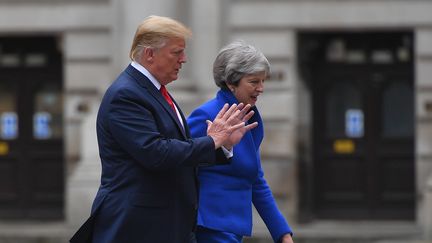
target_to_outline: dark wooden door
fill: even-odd
[[[413,117],[413,111],[414,105],[412,79],[403,74],[379,72],[357,72],[348,70],[341,71],[326,70],[323,74],[323,79],[316,87],[316,95],[314,105],[315,158],[316,183],[315,185],[317,214],[322,217],[375,218],[408,218],[413,217],[414,201],[414,155],[413,136],[414,132]]]
[[[63,131],[62,62],[57,39],[53,37],[1,37],[0,42],[0,219],[54,219],[63,217],[64,186]]]
[[[322,37],[318,45],[322,45],[321,56],[313,66],[311,87],[313,98],[313,187],[313,210],[316,217],[323,218],[372,219],[414,219],[415,188],[414,183],[414,98],[411,34],[407,33],[333,33]]]

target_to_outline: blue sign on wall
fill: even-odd
[[[50,125],[51,121],[51,114],[46,112],[37,112],[34,116],[33,121],[34,133],[34,137],[38,139],[47,139],[51,138],[52,133]]]
[[[1,114],[0,119],[0,135],[2,139],[15,139],[18,135],[18,123],[17,114],[14,112],[5,112]]]
[[[354,138],[363,137],[364,133],[364,118],[363,111],[359,109],[349,109],[346,111],[345,120],[346,118],[345,127],[345,132],[347,137],[352,137]]]

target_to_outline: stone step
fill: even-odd
[[[74,229],[69,228],[63,221],[56,222],[32,221],[28,222],[16,221],[0,221],[0,243],[67,243]]]
[[[43,237],[29,237],[9,236],[0,236],[0,243],[67,243],[69,239],[64,237],[51,237],[47,236]]]

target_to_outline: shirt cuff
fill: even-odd
[[[225,154],[226,158],[228,158],[228,159],[232,157],[233,157],[233,149],[229,150],[224,147],[225,146],[221,146],[222,149],[224,154]]]

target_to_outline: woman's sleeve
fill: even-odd
[[[191,113],[191,115],[187,118],[187,122],[190,130],[191,136],[193,138],[205,136],[207,135],[207,125],[206,120],[211,120],[208,115],[203,109],[199,108],[195,110]]]
[[[253,191],[252,200],[255,207],[269,230],[274,242],[278,242],[282,236],[288,233],[292,234],[292,231],[284,217],[278,208],[276,202],[268,185],[264,178],[264,174],[262,169],[260,166],[257,179],[253,185]]]

